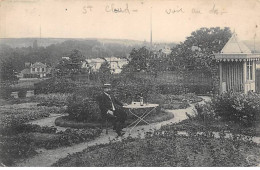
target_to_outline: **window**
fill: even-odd
[[[252,80],[253,78],[252,74],[253,72],[253,66],[252,68],[253,64],[253,61],[247,61],[247,80]]]
[[[32,68],[32,71],[35,71],[35,68]]]
[[[37,72],[41,71],[40,70],[40,68],[37,68]]]
[[[44,72],[44,68],[42,68],[42,72]]]

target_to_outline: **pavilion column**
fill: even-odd
[[[247,89],[246,85],[247,71],[246,61],[247,60],[243,61],[243,83],[244,91],[246,94],[248,90]]]
[[[255,77],[256,67],[256,61],[253,61],[252,66],[252,76],[254,83],[256,79]]]
[[[219,91],[220,95],[221,94],[223,90],[222,87],[223,76],[222,73],[222,62],[219,62],[219,69],[220,73],[219,71],[220,82],[218,83],[220,83],[219,88],[220,86]]]

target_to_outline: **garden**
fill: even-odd
[[[7,98],[3,99],[6,103],[2,104],[0,113],[1,135],[1,145],[0,147],[1,161],[5,166],[13,166],[19,160],[29,158],[39,153],[39,149],[53,149],[61,147],[66,147],[93,140],[102,133],[102,127],[100,111],[97,103],[96,98],[102,91],[100,84],[93,85],[89,84],[84,84],[68,79],[61,78],[61,79],[50,79],[37,83],[34,88],[36,95],[29,97],[21,96],[17,99]],[[203,99],[191,93],[182,95],[178,94],[161,94],[157,87],[147,81],[120,79],[122,80],[114,79],[113,84],[113,92],[118,99],[129,104],[133,101],[138,101],[141,93],[144,97],[145,101],[151,103],[158,103],[159,107],[146,118],[147,122],[152,123],[165,121],[173,118],[173,114],[167,110],[188,108],[189,104],[201,101]],[[58,115],[53,126],[43,126],[29,123],[32,121],[39,120],[43,120],[53,115]],[[130,115],[126,123],[131,124],[136,118]],[[61,131],[57,131],[57,126],[63,127],[67,130]],[[141,115],[142,110],[139,111]]]
[[[228,92],[213,98],[211,102],[207,102],[204,104],[195,106],[195,113],[192,115],[187,114],[188,119],[181,122],[163,126],[158,130],[145,132],[145,138],[141,138],[141,134],[136,138],[129,136],[124,137],[121,141],[116,140],[112,140],[107,144],[90,147],[81,152],[73,154],[61,159],[51,166],[63,166],[67,167],[76,166],[80,166],[101,167],[106,166],[110,167],[117,166],[148,166],[157,167],[161,166],[165,167],[170,166],[190,166],[194,167],[201,166],[225,166],[229,167],[240,166],[244,167],[253,166],[258,166],[260,163],[260,145],[252,141],[254,136],[259,136],[259,108],[259,102],[260,96],[256,94],[245,94]]]

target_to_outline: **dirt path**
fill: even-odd
[[[79,152],[85,149],[89,146],[92,146],[98,144],[102,144],[109,143],[110,140],[121,140],[121,138],[116,138],[116,133],[112,130],[108,130],[108,134],[102,133],[101,136],[92,141],[88,142],[81,143],[70,147],[63,147],[51,150],[49,150],[41,149],[41,152],[35,156],[24,160],[20,160],[16,164],[16,166],[21,167],[46,167],[50,166],[61,158],[65,158],[68,154],[72,154],[78,152]],[[187,119],[185,112],[190,113],[188,114],[193,114],[194,105],[192,103],[191,107],[185,109],[171,110],[170,111],[175,116],[172,119],[158,123],[153,123],[149,125],[146,125],[138,126],[131,131],[131,135],[132,137],[136,137],[139,135],[144,136],[144,132],[152,131],[159,128],[164,125],[179,122],[183,120]],[[29,123],[33,123],[41,125],[53,125],[55,119],[56,118],[52,117],[43,121],[39,121],[41,120],[31,122]],[[208,97],[201,97],[205,100],[199,103],[202,103],[211,99]],[[129,134],[129,130],[131,129],[126,129],[127,133],[123,136],[127,137]]]

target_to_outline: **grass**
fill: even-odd
[[[153,135],[147,135],[145,139],[138,138],[134,139],[130,137],[126,138],[121,142],[112,142],[108,144],[91,147],[81,152],[73,154],[61,159],[52,166],[76,167],[80,166],[81,167],[85,166],[90,167],[129,167],[152,167],[181,166],[191,166],[195,167],[206,166],[257,166],[260,162],[260,147],[247,141],[241,141],[234,139],[218,139],[205,135],[189,136],[187,137],[175,134],[173,130],[156,131]]]

